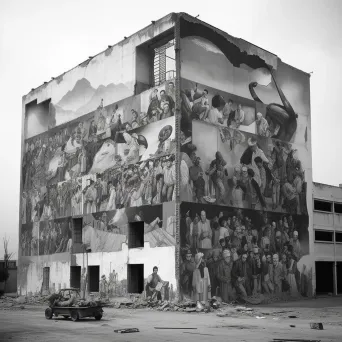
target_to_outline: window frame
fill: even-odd
[[[334,205],[333,207],[334,202],[332,201],[325,200],[321,199],[318,199],[314,198],[313,203],[313,211],[316,212],[324,213],[329,214],[333,214],[334,212]],[[321,202],[330,203],[331,207],[331,210],[330,211],[326,211],[317,209],[315,209],[315,201]]]
[[[335,242],[335,231],[333,230],[316,229],[315,229],[314,230],[314,242],[317,243],[321,243],[334,244]],[[332,235],[332,239],[331,241],[317,240],[316,239],[316,231],[320,232],[331,233]]]

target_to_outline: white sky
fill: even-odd
[[[0,136],[0,146],[2,158],[2,165],[0,173],[0,187],[2,194],[0,209],[0,259],[3,255],[2,237],[6,234],[10,239],[10,251],[17,252],[18,237],[21,118],[22,112],[21,97],[34,88],[72,68],[92,56],[150,24],[151,20],[156,20],[171,12],[186,12],[194,16],[200,15],[200,19],[227,32],[232,35],[244,39],[277,55],[285,62],[307,72],[314,71],[311,80],[311,100],[313,155],[313,181],[337,185],[342,182],[342,161],[340,149],[342,145],[340,101],[342,66],[342,0],[277,0],[203,1],[189,2],[176,0],[172,1],[147,1],[79,0],[0,0],[0,82],[2,129]]]

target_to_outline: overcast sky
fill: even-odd
[[[22,96],[51,78],[61,74],[101,51],[150,24],[151,20],[156,20],[171,12],[186,12],[203,20],[237,37],[242,38],[277,55],[285,62],[307,72],[313,72],[311,79],[311,99],[313,158],[313,181],[337,185],[342,182],[341,134],[342,114],[340,110],[342,62],[342,0],[300,0],[200,1],[159,1],[73,0],[0,0],[0,81],[2,132],[0,136],[0,146],[2,158],[2,165],[0,173],[1,204],[0,235],[0,259],[3,255],[2,237],[6,234],[10,239],[10,250],[17,252],[18,241],[20,154]]]

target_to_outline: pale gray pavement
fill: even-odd
[[[26,342],[83,341],[99,341],[103,342],[112,341],[166,342],[187,341],[208,341],[212,342],[227,341],[261,342],[270,341],[274,338],[286,338],[319,340],[323,342],[334,341],[342,342],[342,298],[328,298],[290,303],[277,304],[253,308],[256,310],[252,317],[236,314],[232,317],[217,317],[215,313],[192,313],[162,312],[143,309],[134,310],[105,308],[103,320],[85,319],[75,323],[70,320],[59,319],[46,320],[44,316],[44,307],[25,306],[23,310],[14,308],[7,310],[0,310],[0,341]],[[140,333],[122,334],[114,333],[114,329],[135,327],[139,329]],[[197,330],[157,330],[153,327],[166,327],[190,327],[197,328]],[[310,329],[309,322],[323,322],[325,330],[321,331]],[[299,318],[288,318],[289,315],[295,315]],[[266,317],[263,319],[258,319],[254,316]],[[294,329],[289,325],[295,325]]]

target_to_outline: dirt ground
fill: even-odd
[[[342,297],[311,300],[251,307],[255,310],[247,315],[242,313],[231,312],[225,317],[218,317],[217,312],[209,313],[162,312],[145,309],[123,309],[105,308],[105,313],[102,320],[84,319],[74,323],[70,320],[65,320],[61,318],[46,320],[44,316],[45,307],[39,306],[26,306],[22,310],[19,306],[0,310],[0,341],[26,341],[30,342],[77,341],[137,341],[141,342],[192,341],[254,341],[273,341],[273,339],[293,339],[329,341],[341,341],[342,331]],[[118,334],[113,331],[120,328],[138,328],[141,332],[126,334]],[[314,330],[309,328],[311,322],[322,322],[325,330]],[[155,327],[174,327],[183,329],[155,329]],[[297,316],[291,319],[287,316]]]

